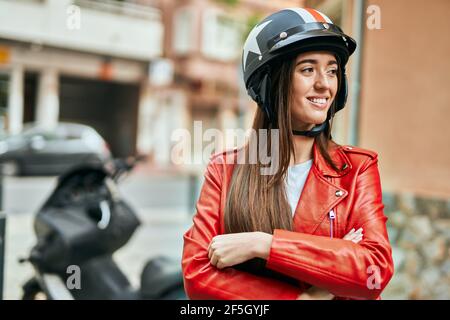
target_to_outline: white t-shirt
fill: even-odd
[[[294,215],[302,191],[309,172],[311,168],[313,163],[313,159],[308,160],[308,161],[301,163],[288,167],[286,178],[286,190],[287,198],[292,210],[292,214]]]

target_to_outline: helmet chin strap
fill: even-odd
[[[296,130],[292,130],[293,135],[299,135],[309,137],[315,137],[317,136],[326,129],[329,124],[329,120],[333,118],[335,113],[334,112],[334,106],[332,106],[328,111],[326,121],[321,124],[314,126],[311,130],[303,131]]]
[[[310,137],[314,137],[318,135],[325,130],[328,124],[328,118],[326,121],[319,125],[317,125],[310,130],[304,131],[292,130],[292,132],[294,135],[298,135]]]

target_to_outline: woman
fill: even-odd
[[[354,147],[340,146],[331,139],[331,125],[334,114],[344,107],[347,94],[346,63],[356,47],[355,41],[346,35],[323,14],[313,9],[286,9],[273,14],[263,20],[251,31],[246,41],[242,59],[245,84],[251,97],[259,104],[252,129],[277,130],[279,138],[272,141],[269,133],[266,144],[261,142],[259,136],[255,136],[241,149],[213,155],[207,168],[193,225],[185,234],[182,264],[186,292],[191,299],[378,299],[393,274],[391,251],[385,224],[387,219],[384,215],[376,152]],[[263,162],[250,163],[252,146],[256,142],[258,148],[276,146],[271,162],[278,161],[275,173],[262,175]],[[244,155],[245,163],[235,164],[238,154]]]

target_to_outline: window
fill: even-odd
[[[203,32],[202,51],[204,55],[210,58],[226,61],[231,61],[236,59],[240,56],[242,48],[242,34],[245,29],[245,25],[233,18],[214,10],[206,11],[203,18]]]
[[[174,15],[173,19],[174,23],[173,36],[173,46],[175,53],[180,54],[186,54],[194,50],[195,48],[194,25],[195,19],[193,8],[180,8]]]

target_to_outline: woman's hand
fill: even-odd
[[[358,243],[362,240],[363,236],[363,229],[361,228],[355,231],[354,227],[347,235],[345,235],[343,239],[345,240],[349,240],[355,242],[353,243]]]
[[[297,300],[332,300],[335,296],[326,290],[313,286],[308,289],[300,294]],[[355,231],[354,227],[346,236],[342,239],[351,241],[355,243],[359,243],[363,237],[363,229],[361,228]]]
[[[272,241],[272,235],[261,232],[245,232],[243,233],[226,234],[215,236],[212,240],[208,248],[208,257],[210,260],[211,264],[219,269],[221,269],[235,265],[257,257],[265,259],[268,257]]]

